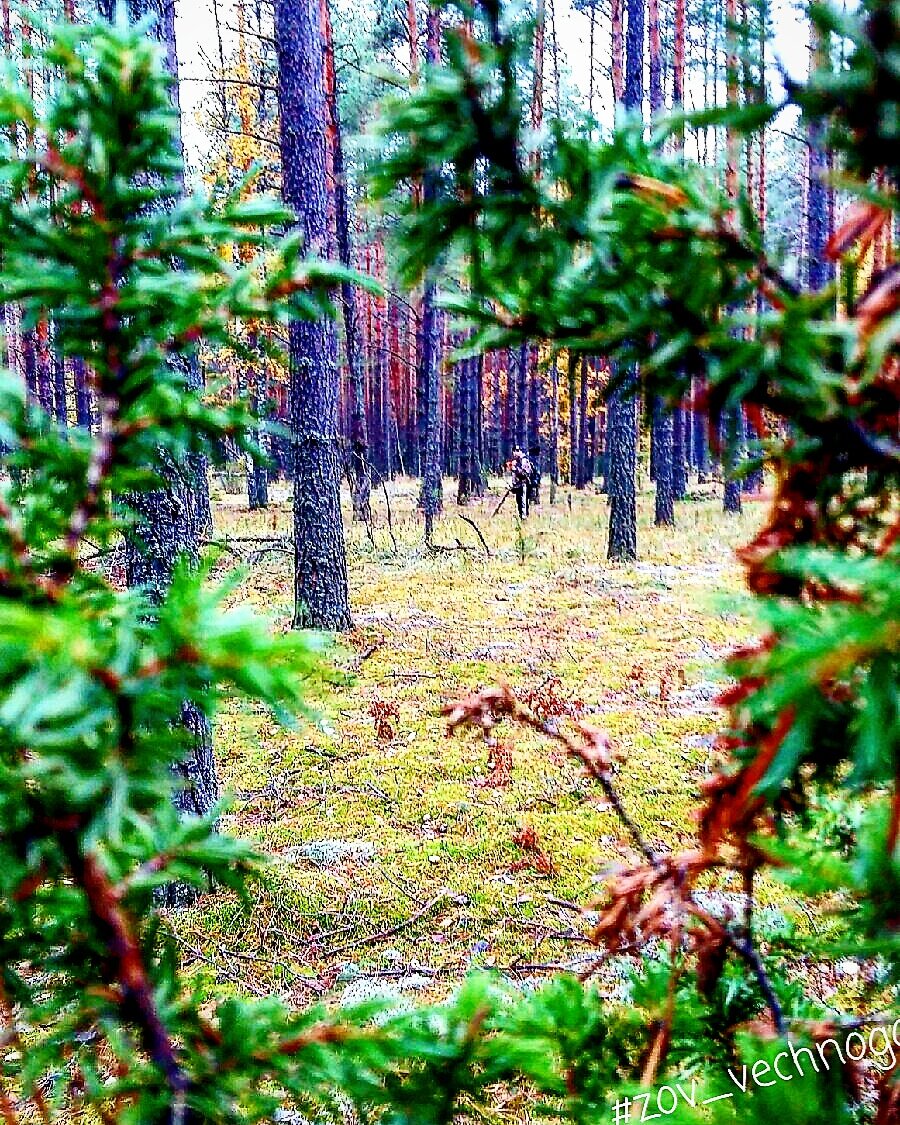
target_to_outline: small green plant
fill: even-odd
[[[515,517],[515,536],[516,550],[521,565],[524,565],[528,557],[534,553],[537,545],[537,537],[527,535],[527,523],[517,515]]]

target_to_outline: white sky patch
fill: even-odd
[[[184,128],[189,164],[195,169],[209,149],[209,139],[197,123],[197,110],[211,91],[209,66],[206,60],[218,58],[218,46],[210,0],[176,0],[178,44]],[[773,34],[768,50],[770,81],[778,87],[778,68],[797,80],[807,74],[809,62],[809,27],[804,5],[794,0],[769,0]],[[587,14],[574,10],[571,0],[556,0],[556,20],[559,45],[572,79],[580,92],[586,109],[589,83],[589,19]],[[598,5],[595,51],[596,116],[602,121],[610,120],[612,99],[609,80],[605,73],[609,69],[610,50],[607,5]],[[227,57],[235,48],[236,34],[228,29],[238,26],[234,0],[219,0],[219,18]],[[689,75],[686,96],[695,106],[703,103],[699,73]],[[253,10],[252,0],[247,0],[246,9]],[[551,66],[548,45],[547,66]],[[545,78],[545,88],[549,78],[549,70]],[[336,24],[341,17],[335,12]]]

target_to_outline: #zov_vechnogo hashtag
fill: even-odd
[[[664,1085],[653,1091],[640,1092],[629,1096],[620,1097],[613,1105],[613,1125],[624,1125],[628,1122],[655,1120],[673,1114],[681,1101],[692,1107],[702,1106],[733,1097],[733,1092],[720,1093],[703,1098],[699,1096],[697,1079],[691,1079],[689,1083],[678,1082],[673,1085]]]
[[[613,1125],[624,1125],[628,1122],[647,1122],[671,1116],[682,1102],[693,1108],[732,1098],[736,1092],[747,1094],[754,1086],[769,1087],[798,1078],[804,1078],[813,1071],[829,1070],[835,1059],[845,1066],[845,1058],[857,1063],[867,1058],[882,1074],[894,1070],[898,1062],[897,1048],[900,1044],[900,1018],[891,1025],[870,1028],[867,1038],[856,1028],[840,1041],[833,1038],[822,1039],[810,1047],[791,1043],[771,1060],[759,1059],[749,1067],[727,1068],[727,1074],[736,1089],[703,1097],[696,1078],[621,1097],[613,1105]]]

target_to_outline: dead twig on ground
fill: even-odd
[[[492,554],[488,545],[478,525],[470,518],[457,512],[458,518],[472,527],[476,533],[483,547],[487,557],[491,558]]]
[[[349,670],[352,672],[357,672],[363,664],[376,653],[383,643],[383,638],[380,638],[354,657],[350,662]]]
[[[426,535],[425,540],[425,544],[428,550],[434,554],[458,552],[471,552],[477,549],[472,546],[463,544],[457,537],[455,544],[444,544],[436,543],[431,535]]]
[[[439,905],[447,900],[450,896],[449,892],[445,890],[433,898],[418,911],[406,919],[386,929],[335,947],[326,952],[324,957],[331,957],[355,948],[385,940],[414,925],[428,915]]]
[[[226,957],[279,970],[291,978],[291,983],[299,983],[311,991],[320,995],[325,991],[324,987],[301,974],[282,961],[264,956],[255,952],[238,950],[230,947],[217,946],[217,952]],[[268,990],[259,988],[244,980],[229,970],[224,969],[215,959],[189,943],[179,935],[176,940],[194,956],[208,964],[229,979],[248,988],[257,995],[263,996],[268,995]],[[193,936],[202,940],[202,935],[194,933]]]
[[[580,721],[575,724],[578,735],[574,736],[538,717],[518,699],[509,684],[500,684],[477,691],[443,708],[443,713],[448,719],[448,734],[464,726],[479,726],[488,741],[499,718],[507,717],[539,732],[563,747],[568,755],[582,765],[590,777],[597,781],[637,850],[645,860],[645,866],[619,877],[618,897],[613,892],[613,905],[596,928],[595,939],[610,936],[615,943],[638,926],[627,921],[643,901],[645,890],[653,893],[654,913],[640,912],[641,929],[648,927],[653,918],[664,919],[663,902],[664,893],[686,913],[702,923],[711,942],[720,942],[731,948],[745,963],[755,978],[778,1034],[783,1036],[787,1030],[783,1010],[751,934],[735,929],[712,915],[698,904],[690,888],[691,875],[722,865],[699,853],[678,857],[657,854],[625,808],[612,780],[612,751],[605,732]],[[672,927],[680,942],[680,925]]]
[[[492,514],[492,518],[496,517],[499,513],[509,495],[512,493],[512,488],[508,488],[503,494],[500,500]]]
[[[384,495],[386,508],[386,521],[388,533],[391,539],[394,553],[398,554],[398,546],[393,527],[392,511],[386,481],[383,475],[371,462],[367,462],[369,470],[377,476]]]
[[[510,925],[520,929],[529,930],[540,935],[541,940],[555,940],[593,945],[595,944],[589,936],[575,930],[556,930],[549,927],[543,922],[507,917],[500,920],[501,925]]]
[[[202,546],[223,550],[243,561],[244,557],[239,548],[243,546],[249,547],[253,544],[262,544],[248,552],[246,559],[248,564],[253,565],[257,562],[267,553],[282,553],[292,555],[294,551],[294,542],[292,537],[261,536],[249,536],[229,537],[222,539],[206,539],[201,541]]]

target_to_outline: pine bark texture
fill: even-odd
[[[493,354],[488,357],[490,379],[491,397],[489,417],[488,440],[490,467],[493,473],[500,474],[503,469],[503,439],[501,367],[498,355]]]
[[[655,503],[655,525],[660,526],[675,526],[673,471],[675,426],[672,409],[659,401],[653,401],[652,422],[653,476],[656,484]],[[662,65],[659,0],[648,0],[649,82],[649,96],[651,119],[656,120],[663,110]]]
[[[475,490],[474,481],[473,421],[472,417],[471,402],[473,395],[473,365],[471,359],[465,359],[457,366],[456,385],[458,409],[457,416],[458,448],[458,461],[457,476],[458,480],[457,501],[460,505],[465,505]]]
[[[365,395],[364,361],[355,287],[347,280],[339,287],[344,327],[344,342],[350,390],[349,462],[354,520],[371,523],[371,476]],[[336,73],[330,5],[330,0],[320,0],[325,56],[325,89],[332,162],[336,243],[340,263],[349,269],[353,265],[349,206]],[[385,454],[388,461],[391,441],[389,431],[385,436]]]
[[[584,489],[590,481],[588,424],[589,358],[583,355],[580,366],[579,396],[578,405],[578,447],[577,470],[577,485],[578,489]]]
[[[247,482],[248,506],[250,510],[262,510],[268,506],[268,468],[264,459],[255,455],[249,455],[247,462]],[[251,412],[256,417],[265,409],[267,396],[265,361],[261,358],[258,340],[251,338],[249,342],[251,350],[259,357],[256,368],[249,373],[247,392]],[[256,427],[255,441],[265,455],[265,425],[261,424]]]
[[[419,383],[422,389],[421,436],[422,477],[420,503],[425,519],[426,538],[430,540],[436,515],[442,511],[441,423],[439,367],[439,324],[435,301],[436,288],[433,280],[425,283],[421,308],[421,336],[419,354]],[[427,182],[422,190],[427,194],[429,189]]]
[[[193,566],[198,564],[201,539],[212,529],[206,461],[202,456],[191,455],[178,465],[168,461],[164,473],[165,486],[153,492],[130,494],[126,502],[139,519],[134,529],[125,537],[125,568],[128,585],[146,587],[153,602],[161,602],[171,582],[175,567],[181,559]],[[188,735],[190,751],[175,768],[185,782],[176,793],[176,806],[182,813],[208,814],[218,798],[218,780],[209,721],[193,704],[184,703],[181,718]],[[165,0],[129,0],[126,11],[132,23],[149,15],[155,17],[153,32],[164,47],[167,67],[173,78],[172,97],[176,108],[180,111],[174,7]],[[175,883],[166,888],[164,897],[167,905],[182,905],[196,897],[193,889]],[[197,361],[183,361],[184,378],[196,389],[200,388],[201,377]],[[83,372],[76,372],[76,386],[83,385]],[[83,417],[85,403],[80,408]]]
[[[524,342],[518,349],[516,354],[515,375],[515,444],[524,451],[528,448],[528,373],[529,347]]]
[[[687,489],[687,466],[689,462],[688,449],[693,447],[693,413],[678,405],[673,412],[672,465],[672,489],[674,501],[684,499]],[[686,0],[675,0],[674,15],[672,101],[673,112],[678,112],[683,106],[684,96],[686,26]],[[684,126],[677,133],[676,142],[680,151],[684,150]]]
[[[607,430],[607,485],[610,503],[608,557],[616,562],[637,559],[636,472],[637,466],[638,423],[635,399],[636,387],[636,371],[627,371],[617,380],[608,401]],[[643,100],[643,75],[645,24],[645,0],[626,0],[627,27],[625,37],[625,76],[622,102],[629,111],[640,114]],[[613,69],[614,92],[617,84],[617,44],[614,24]]]
[[[828,156],[825,148],[823,126],[818,122],[808,128],[807,247],[807,283],[810,290],[818,291],[826,287],[833,279],[833,267],[824,250],[830,234],[827,177],[829,171]],[[823,62],[826,54],[820,33],[814,26],[811,31],[810,56],[811,70]]]
[[[292,320],[289,331],[290,385],[290,413],[294,452],[295,626],[341,631],[351,625],[340,494],[342,470],[338,426],[339,380],[334,327],[327,319],[312,321]],[[324,45],[317,0],[278,0],[275,7],[283,197],[296,214],[308,255],[325,256],[330,236],[326,178],[327,156],[326,138],[327,114],[324,84]]]
[[[672,426],[671,487],[674,500],[678,501],[684,499],[687,489],[688,448],[691,436],[691,423],[690,416],[682,407],[677,407],[671,412]]]
[[[543,470],[543,447],[541,430],[543,389],[539,360],[539,348],[532,344],[529,349],[528,418],[528,454],[534,470],[529,499],[531,505],[539,505]]]
[[[87,372],[83,359],[77,358],[72,362],[73,374],[75,417],[76,424],[85,429],[91,428],[91,398]]]
[[[435,306],[436,288],[433,278],[428,278],[425,283],[421,308],[421,333],[418,384],[424,397],[420,417],[420,446],[422,461],[422,478],[420,505],[424,515],[426,542],[431,540],[435,517],[442,510],[443,488],[441,460],[441,415],[439,365],[439,320]],[[440,62],[440,15],[438,10],[429,8],[426,29],[426,58],[431,65]],[[427,204],[436,197],[438,185],[436,173],[431,169],[424,175],[422,189],[423,199]]]
[[[735,475],[740,459],[742,410],[739,406],[729,408],[722,417],[721,431],[723,447],[723,466],[725,474],[723,497],[723,511],[730,514],[739,514],[742,508],[740,483]],[[736,35],[737,17],[737,0],[726,0],[726,32],[727,46],[726,69],[726,94],[728,107],[737,107],[739,101],[738,82],[738,61]],[[736,206],[739,190],[739,143],[737,133],[733,125],[729,124],[726,130],[726,152],[725,181],[726,193],[732,205],[729,219],[732,224],[737,225],[737,210]]]
[[[569,478],[568,483],[572,486],[576,486],[578,479],[578,389],[577,370],[578,356],[570,351],[568,359],[567,380],[569,416],[568,420],[569,438]]]
[[[674,526],[675,520],[672,450],[673,452],[674,418],[671,410],[660,408],[656,414],[654,436],[659,448],[656,465],[655,524],[659,526]]]
[[[558,359],[554,356],[550,369],[549,446],[550,504],[555,503],[557,490],[559,483],[559,376]]]

